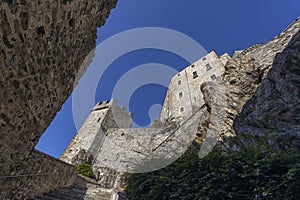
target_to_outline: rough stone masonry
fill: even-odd
[[[0,196],[7,199],[18,198],[22,199],[27,197],[49,191],[51,189],[70,184],[74,172],[73,167],[59,162],[55,163],[52,158],[36,153],[33,149],[39,139],[74,88],[78,79],[85,69],[79,69],[87,55],[95,48],[96,38],[96,28],[103,25],[111,10],[116,4],[116,0],[91,0],[87,1],[75,0],[51,1],[53,0],[7,1],[0,0],[0,64],[1,68],[0,77],[0,184]],[[64,170],[71,172],[63,176]],[[22,175],[37,174],[29,176]]]
[[[74,165],[84,163],[88,163],[92,165],[96,174],[104,174],[104,167],[122,172],[126,171],[131,172],[146,172],[161,168],[171,163],[184,153],[194,139],[199,123],[205,119],[205,109],[201,109],[204,105],[203,95],[200,87],[202,83],[209,81],[215,82],[221,75],[224,71],[225,64],[231,57],[226,53],[219,57],[213,50],[208,54],[172,77],[164,102],[160,118],[155,121],[151,128],[139,129],[131,128],[131,120],[126,111],[117,106],[115,101],[99,102],[91,111],[89,115],[76,135],[62,155],[61,159],[66,162]]]

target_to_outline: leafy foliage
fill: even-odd
[[[140,200],[149,199],[153,200],[158,199],[217,199],[262,199],[300,199],[300,193],[299,189],[300,181],[300,153],[292,148],[281,150],[276,150],[272,148],[265,141],[240,151],[228,151],[225,153],[216,149],[203,159],[199,159],[195,153],[190,153],[182,157],[171,165],[161,170],[145,174],[134,174],[127,178],[127,184],[126,191],[128,199],[138,199]]]
[[[77,169],[78,173],[84,176],[91,178],[94,176],[93,171],[90,165],[88,164],[81,164],[76,166],[76,171]]]

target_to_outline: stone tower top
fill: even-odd
[[[105,100],[101,102],[101,101],[97,103],[91,111],[92,112],[94,111],[108,108],[117,103],[114,101],[116,100],[112,99],[110,100]]]
[[[118,106],[116,100],[112,99],[113,100],[108,100],[97,103],[91,111],[88,117],[85,121],[82,126],[78,131],[78,132],[62,155],[61,159],[69,163],[74,164],[73,159],[82,149],[85,151],[90,153],[95,156],[98,154],[99,148],[102,144],[108,129],[113,128],[127,128],[131,127],[132,119],[130,115],[126,112],[126,108],[122,106]]]

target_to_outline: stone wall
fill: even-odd
[[[95,138],[97,137],[99,139],[103,138],[105,133],[103,131],[101,127],[102,124],[105,119],[105,117],[111,107],[111,102],[104,102],[100,103],[99,101],[91,111],[88,117],[85,121],[64,152],[61,157],[61,160],[71,164],[72,162],[72,158],[76,156],[82,148],[83,149],[87,151],[92,149],[91,148],[92,144],[96,142]]]
[[[117,106],[116,100],[109,100],[111,101],[100,102],[95,105],[90,114],[83,124],[62,155],[61,160],[71,164],[76,164],[71,161],[82,150],[96,158],[108,133],[107,133],[109,129],[114,128],[127,128],[131,127],[132,120],[129,114],[127,113],[125,108]],[[93,162],[89,164],[93,164],[94,160]]]
[[[62,155],[60,159],[66,162],[71,164],[76,165],[84,163],[89,163],[92,167],[97,182],[101,187],[106,188],[114,188],[120,173],[115,170],[115,168],[109,168],[101,163],[99,163],[99,156],[100,158],[104,155],[108,156],[107,152],[103,151],[103,146],[107,146],[107,139],[112,137],[109,130],[112,129],[127,128],[131,127],[132,121],[131,115],[126,112],[126,108],[118,106],[116,101],[112,99],[112,100],[97,103],[91,111],[88,117],[83,124],[75,136]],[[113,142],[109,143],[110,151],[114,152],[114,147],[119,144]]]
[[[0,177],[0,184],[1,186],[0,195],[2,199],[22,199],[35,196],[40,194],[54,190],[58,188],[71,186],[75,180],[77,176],[77,174],[74,166],[65,163],[59,160],[38,151],[32,151],[16,168],[19,172],[12,173],[8,176],[4,176]],[[6,167],[1,169],[4,173],[9,174],[10,170],[7,164]],[[17,155],[13,156],[17,158]]]
[[[230,58],[229,54],[224,54],[219,58],[217,54],[213,51],[208,54],[194,63],[187,67],[183,70],[175,75],[171,80],[168,89],[164,102],[160,118],[162,122],[167,120],[166,119],[178,118],[179,120],[185,118],[189,116],[196,110],[203,106],[204,102],[202,93],[200,90],[200,85],[205,82],[210,81],[216,81],[221,75],[224,71],[224,65]]]
[[[225,53],[224,54],[220,56],[220,59],[223,65],[225,66],[229,59],[230,61],[231,57],[230,56],[227,52]]]
[[[14,175],[22,175],[23,171],[37,173],[37,168],[27,168],[27,162],[35,162],[32,157],[34,147],[43,133],[54,118],[56,113],[71,93],[78,80],[88,65],[90,60],[83,62],[87,55],[95,48],[96,36],[96,28],[104,24],[111,10],[116,4],[116,0],[95,0],[87,1],[73,0],[67,1],[33,0],[31,1],[0,1],[0,64],[1,68],[0,77],[0,170],[0,177]],[[8,192],[4,188],[15,188],[10,190],[11,194],[23,194],[23,198],[31,191],[43,191],[30,186],[30,177],[22,186],[18,187],[0,184],[0,192]],[[58,176],[57,182],[64,177]],[[47,184],[47,179],[41,183]],[[5,182],[9,184],[14,182]]]
[[[168,123],[156,122],[159,128],[148,128],[144,129],[136,128],[131,128],[131,119],[130,114],[126,113],[126,109],[118,106],[114,100],[108,102],[96,104],[88,117],[78,132],[61,157],[61,159],[71,164],[90,163],[94,171],[96,178],[103,187],[111,187],[119,173],[127,171],[134,172],[144,172],[149,171],[166,166],[175,160],[184,153],[194,139],[196,134],[199,123],[205,119],[207,115],[206,107],[200,108],[194,113],[184,120],[177,123]]]
[[[206,115],[206,108],[203,107],[186,119],[177,124],[175,123],[169,125],[162,128],[147,128],[143,129],[139,128],[127,128],[109,129],[106,137],[97,156],[95,165],[114,169],[120,172],[139,172],[139,173],[152,171],[166,166],[179,158],[184,153],[195,138],[196,133],[199,123],[205,119]]]

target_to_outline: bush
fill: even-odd
[[[185,155],[169,166],[163,169],[149,173],[141,174],[134,174],[128,178],[126,192],[129,199],[149,200],[162,199],[170,200],[176,199],[241,199],[246,200],[261,199],[300,199],[300,193],[299,189],[300,181],[300,152],[294,149],[275,150],[269,147],[266,142],[263,142],[252,146],[239,152],[229,151],[226,153],[215,150],[203,159],[199,159],[197,155],[193,154],[189,154]]]
[[[90,165],[88,164],[79,164],[81,165],[77,165],[76,168],[76,169],[78,172],[80,174],[87,177],[92,178],[94,174],[93,175],[93,171]]]

